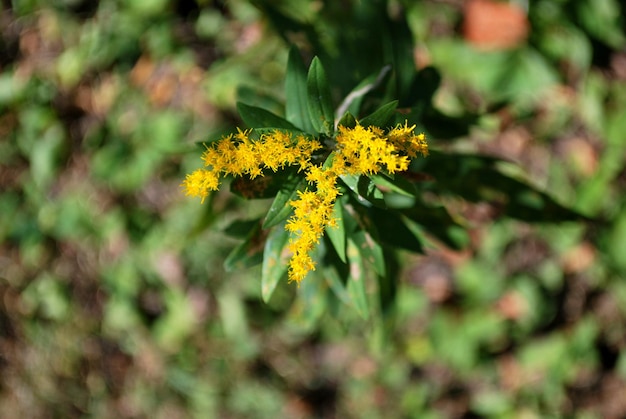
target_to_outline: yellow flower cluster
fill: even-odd
[[[335,227],[337,221],[332,218],[332,210],[339,192],[336,183],[339,176],[344,174],[361,175],[370,175],[384,170],[389,174],[407,170],[411,158],[420,153],[426,157],[428,150],[424,134],[414,135],[414,126],[405,125],[394,128],[385,134],[380,128],[372,126],[366,128],[360,125],[353,128],[340,126],[336,140],[337,144],[328,168],[312,165],[307,170],[306,179],[315,186],[315,192],[305,191],[299,194],[299,199],[290,203],[294,208],[294,213],[285,227],[296,237],[290,243],[290,249],[293,254],[289,268],[289,279],[299,282],[311,271],[315,269],[315,264],[310,255],[311,250],[318,244],[324,232],[325,226]]]
[[[336,138],[337,144],[336,157],[332,166],[340,173],[355,174],[370,174],[377,173],[383,169],[392,174],[399,171],[407,170],[411,158],[416,157],[419,152],[425,156],[429,153],[424,134],[414,135],[413,133],[415,126],[410,127],[406,125],[393,128],[386,134],[378,127],[371,126],[366,128],[358,125],[354,128],[339,127],[339,133]]]
[[[286,224],[286,229],[294,235],[295,239],[290,240],[290,250],[292,254],[289,265],[289,279],[299,282],[311,271],[315,269],[315,264],[311,257],[310,253],[318,243],[324,232],[326,226],[335,227],[336,221],[332,216],[333,206],[339,193],[336,185],[338,174],[331,168],[327,168],[311,165],[306,176],[307,180],[315,185],[315,191],[299,191],[297,200],[290,202],[295,211]]]
[[[249,132],[240,131],[215,143],[204,152],[203,159],[206,167],[188,175],[183,184],[188,195],[205,198],[209,192],[218,189],[220,177],[227,175],[256,177],[263,176],[263,169],[270,169],[275,172],[285,166],[298,165],[306,174],[306,180],[313,186],[313,190],[298,191],[298,199],[290,202],[294,211],[285,227],[292,235],[289,247],[292,254],[289,264],[289,279],[299,282],[316,267],[310,253],[319,242],[327,226],[334,227],[337,221],[331,216],[339,192],[337,184],[338,177],[345,174],[358,175],[369,175],[384,171],[391,174],[408,169],[410,159],[420,154],[427,156],[428,149],[424,134],[414,135],[415,126],[397,126],[386,133],[378,127],[364,127],[358,124],[353,128],[340,126],[334,149],[330,151],[329,163],[324,166],[312,163],[311,158],[314,152],[322,148],[318,141],[299,135],[294,138],[288,133],[277,131],[262,135],[258,141],[252,141],[249,137]]]
[[[236,134],[227,136],[214,143],[203,153],[202,158],[205,164],[205,168],[199,169],[188,175],[182,185],[188,195],[205,199],[211,191],[218,190],[220,177],[228,175],[241,176],[246,175],[253,179],[258,176],[263,176],[263,169],[270,169],[274,172],[288,165],[299,165],[301,169],[308,167],[312,153],[321,148],[321,144],[316,140],[299,135],[292,139],[291,133],[275,130],[270,133],[261,135],[260,139],[256,141],[251,140],[249,136],[250,132],[238,130]]]

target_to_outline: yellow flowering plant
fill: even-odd
[[[244,240],[224,261],[227,269],[261,263],[261,294],[264,301],[269,301],[283,277],[297,285],[305,300],[323,301],[319,294],[326,293],[355,308],[363,316],[369,315],[372,284],[377,291],[381,308],[385,310],[395,298],[399,268],[396,249],[423,252],[423,244],[428,237],[454,248],[462,247],[468,240],[461,222],[450,216],[444,207],[423,198],[425,193],[456,194],[471,200],[484,199],[479,189],[471,189],[478,181],[497,189],[511,192],[511,198],[522,197],[511,212],[521,218],[532,216],[534,203],[526,204],[523,197],[531,193],[548,209],[564,210],[546,196],[494,170],[495,159],[473,156],[456,156],[429,150],[426,136],[416,128],[416,115],[422,115],[423,106],[417,106],[403,113],[398,110],[398,100],[380,101],[374,110],[361,117],[363,98],[389,80],[389,68],[385,67],[356,87],[335,111],[325,71],[319,59],[314,57],[307,71],[297,50],[292,48],[287,64],[285,117],[257,107],[238,102],[238,112],[248,127],[207,144],[202,155],[203,167],[188,175],[182,184],[186,194],[203,200],[227,181],[234,193],[249,199],[272,199],[265,217],[240,224],[247,233]],[[416,74],[413,85],[430,72]]]

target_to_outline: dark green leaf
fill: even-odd
[[[357,122],[355,118],[350,112],[346,112],[341,118],[338,123],[338,126],[343,126],[349,128],[353,128],[356,126]]]
[[[366,127],[373,126],[382,127],[386,127],[391,118],[394,114],[396,110],[398,103],[397,99],[384,105],[379,108],[371,114],[363,118],[359,121],[362,126]]]
[[[258,225],[260,219],[255,219],[251,220],[235,220],[225,228],[224,228],[223,232],[231,237],[238,238],[242,239],[248,236],[253,229]]]
[[[457,195],[473,202],[490,202],[500,209],[504,215],[525,221],[542,222],[556,222],[561,221],[584,220],[589,219],[581,214],[558,203],[546,193],[522,181],[504,174],[498,170],[495,164],[498,160],[490,157],[456,154],[448,153],[444,154],[435,152],[419,163],[423,170],[435,178],[435,184],[439,192]]]
[[[369,176],[373,183],[382,189],[388,189],[393,192],[408,196],[414,197],[419,196],[419,192],[416,187],[415,184],[409,181],[405,178],[401,176],[396,176],[392,177],[388,175],[382,174],[376,174]]]
[[[399,107],[407,107],[411,100],[410,94],[411,92],[410,88],[415,74],[415,64],[412,51],[414,50],[413,34],[409,27],[407,19],[399,19],[390,23],[387,36],[388,38],[383,45],[387,61],[391,60],[393,65],[395,84],[395,92],[393,92],[393,98],[399,98]]]
[[[423,253],[423,248],[415,233],[406,225],[401,214],[394,212],[382,210],[375,207],[370,207],[369,212],[372,219],[372,223],[376,226],[380,241],[395,248],[400,248],[419,253]]]
[[[262,128],[266,127],[277,128],[292,130],[297,130],[299,129],[285,119],[266,110],[258,107],[247,105],[241,102],[237,102],[237,108],[238,112],[244,122],[251,128]]]
[[[390,314],[395,304],[397,292],[397,285],[400,272],[400,266],[396,254],[390,250],[384,250],[384,256],[386,271],[384,275],[377,275],[379,299],[382,314]]]
[[[434,108],[427,108],[420,117],[420,120],[416,121],[412,118],[406,118],[411,123],[421,123],[429,136],[442,140],[451,140],[468,134],[471,127],[477,124],[479,117],[477,114],[468,113],[458,116],[449,116]]]
[[[312,124],[317,132],[327,134],[331,132],[334,125],[334,111],[332,103],[330,90],[324,69],[319,59],[316,56],[312,61],[308,74],[307,81],[307,94],[309,114]]]
[[[290,201],[297,199],[297,191],[305,184],[305,180],[293,172],[285,179],[281,187],[276,194],[276,196],[264,220],[263,227],[265,229],[269,228],[279,223],[288,217],[292,210],[290,203]]]
[[[224,262],[224,266],[227,271],[249,267],[257,265],[261,263],[263,259],[263,251],[265,235],[259,223],[256,223],[254,227],[253,227],[245,241],[236,247],[227,257]]]
[[[309,114],[307,96],[307,72],[304,64],[296,47],[291,47],[289,54],[285,83],[286,103],[285,111],[287,120],[296,126],[309,133],[315,133]]]
[[[346,112],[350,112],[353,114],[360,114],[362,103],[366,95],[377,88],[379,86],[387,79],[387,75],[391,72],[391,66],[387,65],[375,74],[373,74],[365,79],[360,83],[348,94],[340,105],[337,110],[338,115],[344,114]]]
[[[263,255],[261,285],[261,293],[263,301],[268,303],[278,283],[286,274],[288,267],[289,253],[287,249],[289,234],[285,229],[283,224],[278,224],[271,230],[265,243]]]
[[[409,106],[413,107],[421,104],[428,107],[432,106],[432,101],[435,93],[439,87],[441,82],[441,76],[438,70],[430,66],[422,69],[416,73],[412,82],[410,98],[411,102]]]
[[[364,197],[366,199],[374,205],[382,208],[386,208],[383,192],[378,189],[376,185],[368,176],[362,175],[359,179],[357,186],[357,190],[360,196]]]
[[[435,237],[449,247],[458,250],[462,249],[468,244],[469,238],[465,229],[454,220],[449,214],[445,207],[440,207],[428,206],[418,201],[413,207],[400,210],[400,212],[410,220],[419,225],[426,232]]]
[[[283,115],[285,111],[284,103],[273,95],[268,94],[262,91],[255,86],[247,85],[242,85],[237,88],[237,101],[245,104],[266,110],[277,115]]]

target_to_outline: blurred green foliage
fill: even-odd
[[[623,4],[615,0],[528,1],[529,39],[513,49],[480,51],[460,36],[463,9],[458,2],[420,1],[151,1],[16,0],[2,4],[0,21],[0,417],[366,417],[620,417],[626,414],[622,389],[626,388],[626,154],[626,66]],[[289,44],[297,44],[309,58],[319,54],[329,74],[337,103],[367,77],[375,77],[386,63],[413,71],[417,60],[419,83],[389,74],[388,85],[396,86],[400,109],[416,98],[422,104],[411,111],[437,151],[419,167],[420,183],[434,177],[447,194],[424,191],[424,203],[449,209],[428,220],[431,231],[448,218],[467,227],[468,238],[460,250],[441,240],[452,232],[427,234],[412,224],[427,253],[419,256],[403,252],[393,263],[400,275],[390,316],[363,318],[340,302],[317,298],[328,286],[311,280],[297,288],[280,281],[268,305],[261,302],[261,266],[225,273],[224,261],[249,230],[237,220],[252,220],[264,214],[271,202],[244,203],[227,192],[215,194],[203,205],[183,197],[179,185],[185,174],[198,167],[198,142],[216,138],[240,124],[236,100],[281,114]],[[537,207],[550,196],[593,219],[556,224],[526,223],[548,215]],[[385,284],[372,284],[366,295],[371,298]],[[371,111],[379,105],[365,98],[360,106]],[[406,218],[426,216],[407,209]]]

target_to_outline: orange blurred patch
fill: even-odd
[[[525,10],[518,5],[488,0],[468,0],[465,2],[463,31],[465,39],[473,45],[481,49],[494,50],[511,49],[523,43],[529,33],[529,25]]]

